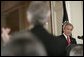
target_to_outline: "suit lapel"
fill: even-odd
[[[61,35],[62,39],[62,40],[65,44],[67,47],[67,41],[64,35]]]

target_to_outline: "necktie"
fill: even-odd
[[[69,46],[70,44],[71,40],[70,42],[70,36],[67,36],[67,42]]]

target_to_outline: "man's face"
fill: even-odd
[[[69,25],[65,26],[65,28],[63,30],[64,34],[68,36],[70,36],[73,29],[73,27]]]

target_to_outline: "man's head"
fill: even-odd
[[[72,49],[69,56],[83,56],[83,46],[76,46],[73,48]]]
[[[43,44],[31,33],[29,32],[21,32],[19,33],[15,33],[15,34],[11,36],[11,41],[7,43],[4,47],[4,48],[1,49],[1,56],[46,56],[46,54],[47,56],[46,51]]]
[[[83,44],[73,44],[71,45],[66,48],[67,54],[65,55],[70,56],[83,56]]]
[[[41,24],[41,25],[48,21],[49,15],[50,17],[50,12],[49,1],[32,1],[30,4],[28,9],[27,10],[27,19],[31,24],[36,25]]]
[[[70,36],[73,29],[73,25],[71,23],[67,22],[63,24],[63,33],[68,36]]]

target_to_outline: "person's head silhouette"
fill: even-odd
[[[46,54],[47,56],[46,51],[42,43],[38,40],[37,39],[32,33],[24,32],[20,32],[15,34],[11,37],[13,39],[8,43],[7,43],[3,49],[1,51],[1,56],[46,56]]]
[[[27,18],[30,23],[34,25],[41,25],[45,24],[46,20],[47,22],[50,15],[50,12],[49,1],[32,1],[29,6],[27,10]]]

